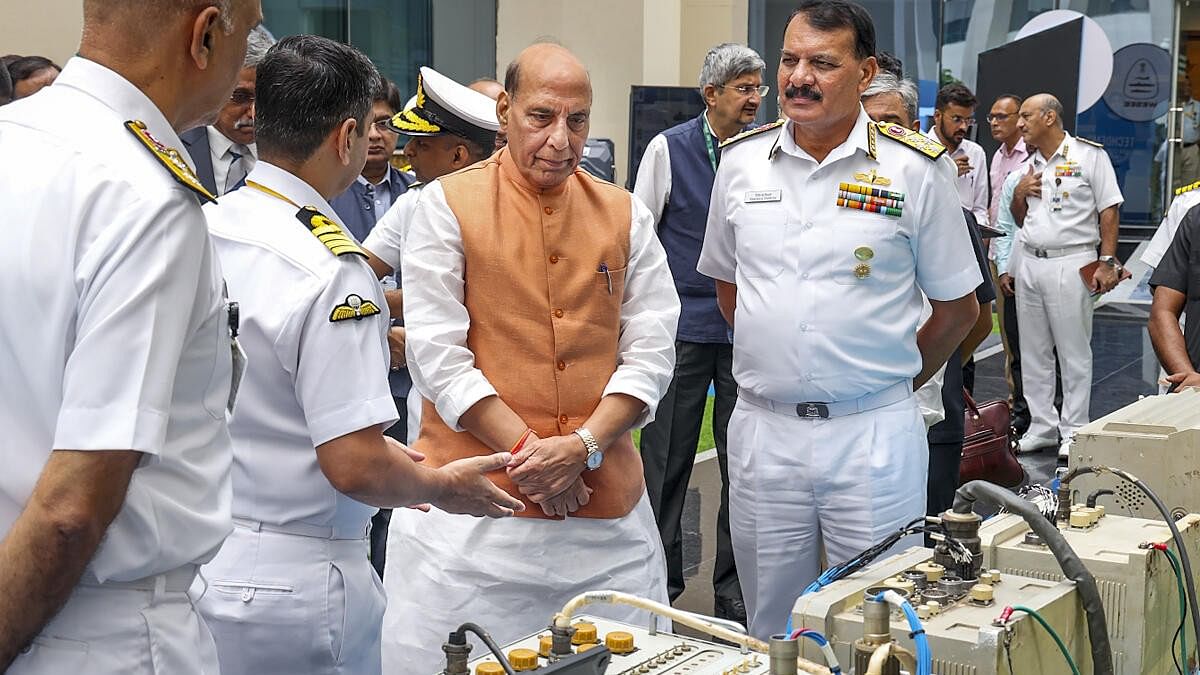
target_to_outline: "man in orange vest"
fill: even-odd
[[[424,189],[413,214],[402,262],[409,371],[426,402],[416,443],[432,467],[464,457],[509,450],[516,456],[508,469],[491,475],[497,485],[523,497],[527,509],[507,527],[439,511],[394,515],[391,533],[405,541],[405,564],[390,592],[383,652],[385,672],[435,672],[443,664],[442,642],[464,620],[479,623],[502,643],[539,629],[573,596],[586,590],[615,589],[667,602],[663,552],[629,429],[649,422],[671,379],[679,303],[650,211],[627,192],[577,169],[588,133],[592,94],[588,72],[570,52],[554,44],[531,45],[509,66],[496,114],[509,145],[487,160],[439,179]],[[645,613],[615,606],[595,610],[618,619],[644,622]]]

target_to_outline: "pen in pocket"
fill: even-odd
[[[598,269],[598,272],[604,273],[606,277],[607,289],[609,295],[613,294],[612,293],[612,279],[610,270],[605,262],[601,262]]]

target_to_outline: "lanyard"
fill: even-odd
[[[270,188],[254,181],[246,180],[246,186],[257,190],[271,196],[286,202],[297,208],[302,208],[289,198]]]
[[[717,169],[718,159],[717,161],[716,142],[715,135],[712,131],[707,120],[707,114],[702,115],[704,125],[705,137],[705,144],[711,165],[715,173]]]

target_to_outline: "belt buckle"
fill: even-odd
[[[796,404],[796,411],[798,416],[802,418],[817,419],[829,419],[829,413],[828,406],[824,403],[814,402],[805,402]]]
[[[1034,250],[1035,257],[1044,259],[1048,258],[1048,250],[1044,249],[1036,248]]]

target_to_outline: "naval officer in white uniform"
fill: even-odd
[[[841,562],[924,513],[928,454],[925,429],[912,391],[937,371],[963,339],[980,309],[972,293],[981,281],[956,194],[954,176],[941,144],[897,124],[872,123],[858,101],[877,71],[873,26],[865,8],[842,0],[806,0],[789,21],[784,37],[778,80],[785,120],[727,144],[718,170],[699,270],[717,280],[721,308],[734,326],[734,375],[741,389],[729,426],[731,532],[752,634],[763,637],[784,631],[794,599],[819,573],[818,541],[823,540],[830,562]],[[932,315],[919,331],[922,291],[932,303]]]
[[[207,586],[199,607],[214,630],[223,674],[295,673],[380,674],[380,630],[385,601],[381,583],[368,562],[367,526],[374,510],[430,502],[447,511],[504,517],[521,504],[494,486],[482,473],[506,466],[509,456],[482,456],[434,470],[415,464],[401,445],[381,432],[398,418],[388,383],[387,308],[364,253],[337,221],[327,199],[343,192],[363,169],[368,142],[365,124],[379,75],[367,57],[350,47],[312,35],[284,38],[261,62],[258,72],[258,141],[261,159],[242,188],[206,211],[231,294],[240,303],[243,344],[251,361],[244,380],[242,402],[230,421],[234,445],[234,531],[217,557],[202,569]]]
[[[0,201],[10,222],[0,254],[0,427],[0,671],[17,674],[216,674],[213,640],[186,594],[199,564],[211,558],[230,529],[230,440],[225,420],[233,376],[230,325],[218,266],[197,200],[212,199],[196,177],[176,132],[209,121],[233,87],[250,31],[261,19],[258,0],[204,3],[151,0],[137,3],[85,0],[83,42],[54,84],[31,97],[0,108]]]

